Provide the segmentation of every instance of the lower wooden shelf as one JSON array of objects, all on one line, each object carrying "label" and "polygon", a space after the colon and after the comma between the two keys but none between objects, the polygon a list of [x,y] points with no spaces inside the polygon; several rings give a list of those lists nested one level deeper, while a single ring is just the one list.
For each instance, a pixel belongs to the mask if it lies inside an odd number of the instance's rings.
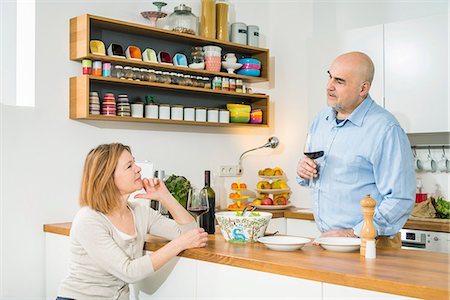
[{"label": "lower wooden shelf", "polygon": [[[241,96],[237,93],[228,92],[222,93],[214,91],[196,88],[190,88],[149,83],[139,83],[133,82],[128,85],[127,81],[114,79],[110,80],[91,76],[78,76],[70,78],[70,118],[76,120],[95,120],[108,121],[157,123],[187,125],[205,126],[261,128],[269,127],[269,96],[245,94]],[[154,92],[160,94],[161,99],[167,99],[167,102],[163,101],[159,101],[165,104],[213,108],[219,106],[224,106],[229,103],[239,103],[243,102],[250,103],[253,109],[261,109],[263,113],[263,124],[237,123],[197,122],[194,121],[173,120],[142,118],[115,116],[95,115],[89,113],[89,92],[92,90],[100,90],[101,93],[118,91],[115,93],[134,93],[140,96]]]}]

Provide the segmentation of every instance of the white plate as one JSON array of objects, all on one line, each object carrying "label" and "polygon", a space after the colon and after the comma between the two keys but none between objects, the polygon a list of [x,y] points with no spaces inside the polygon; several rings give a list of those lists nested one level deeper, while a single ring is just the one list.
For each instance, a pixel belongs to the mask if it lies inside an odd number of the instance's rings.
[{"label": "white plate", "polygon": [[260,193],[275,194],[287,192],[291,191],[290,190],[290,188],[280,189],[260,189],[256,188],[255,190]]},{"label": "white plate", "polygon": [[360,248],[361,239],[357,238],[345,237],[326,237],[322,238],[316,239],[316,242],[321,245],[321,246],[327,250],[341,252],[349,252],[357,250]]},{"label": "white plate", "polygon": [[284,175],[276,176],[269,176],[259,175],[260,178],[272,180],[284,179],[285,177]]},{"label": "white plate", "polygon": [[310,242],[312,240],[305,238],[293,236],[268,236],[266,237],[262,237],[257,240],[262,243],[270,249],[280,251],[294,251],[302,248],[305,244]]},{"label": "white plate", "polygon": [[289,201],[287,205],[259,205],[251,204],[254,206],[259,209],[268,210],[280,210],[285,209],[291,206],[292,206]]}]

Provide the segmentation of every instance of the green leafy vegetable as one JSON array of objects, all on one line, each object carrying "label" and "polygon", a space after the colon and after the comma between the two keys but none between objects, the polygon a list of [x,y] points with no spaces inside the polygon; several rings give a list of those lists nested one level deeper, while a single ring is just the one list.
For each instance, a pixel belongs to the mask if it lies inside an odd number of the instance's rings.
[{"label": "green leafy vegetable", "polygon": [[168,178],[164,182],[166,186],[176,200],[185,208],[187,207],[187,202],[189,189],[191,188],[191,185],[189,181],[183,176],[178,176],[173,174]]},{"label": "green leafy vegetable", "polygon": [[441,197],[438,197],[436,201],[433,197],[430,197],[433,205],[436,211],[436,214],[438,218],[445,219],[449,219],[450,217],[450,202],[448,202],[445,198]]}]

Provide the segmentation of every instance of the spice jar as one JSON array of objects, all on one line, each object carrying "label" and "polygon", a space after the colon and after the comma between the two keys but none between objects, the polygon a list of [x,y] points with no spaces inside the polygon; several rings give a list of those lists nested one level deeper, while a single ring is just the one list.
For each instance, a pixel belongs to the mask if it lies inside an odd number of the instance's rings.
[{"label": "spice jar", "polygon": [[172,32],[173,31],[190,34],[197,35],[197,17],[191,12],[191,8],[183,4],[179,4],[181,5],[174,7],[174,11],[169,17],[169,21]]},{"label": "spice jar", "polygon": [[134,79],[134,75],[133,72],[132,67],[128,66],[125,66],[124,69],[124,77],[129,80],[133,80]]},{"label": "spice jar", "polygon": [[211,89],[212,87],[212,83],[208,77],[203,77],[204,87],[208,89]]},{"label": "spice jar", "polygon": [[121,65],[115,65],[113,68],[112,72],[111,70],[111,75],[113,78],[124,79],[125,79],[124,75],[125,75],[123,68]]},{"label": "spice jar", "polygon": [[150,69],[149,71],[148,69],[148,81],[153,82],[155,82],[157,80],[156,76],[155,71]]},{"label": "spice jar", "polygon": [[222,78],[217,76],[213,78],[212,85],[212,89],[215,90],[221,90],[222,88]]},{"label": "spice jar", "polygon": [[137,81],[141,81],[142,75],[140,69],[136,67],[134,67],[133,69],[132,67],[133,75],[133,79]]},{"label": "spice jar", "polygon": [[229,78],[223,77],[222,80],[222,88],[221,86],[222,91],[229,91]]},{"label": "spice jar", "polygon": [[156,82],[161,83],[165,82],[164,81],[162,73],[162,71],[155,71],[156,78]]},{"label": "spice jar", "polygon": [[104,62],[102,66],[102,76],[105,77],[111,77],[111,63],[108,62]]},{"label": "spice jar", "polygon": [[95,61],[93,62],[92,71],[92,75],[99,76],[101,76],[102,72],[102,62],[100,61]]},{"label": "spice jar", "polygon": [[203,47],[199,46],[192,48],[191,55],[192,63],[203,63],[204,61],[204,56]]},{"label": "spice jar", "polygon": [[203,77],[199,76],[197,76],[196,78],[195,76],[196,82],[197,82],[196,87],[204,88],[204,84]]},{"label": "spice jar", "polygon": [[161,83],[169,84],[171,83],[171,79],[170,74],[169,72],[162,72],[162,78],[163,82]]},{"label": "spice jar", "polygon": [[235,92],[236,88],[236,80],[232,78],[230,78],[229,83],[229,91]]},{"label": "spice jar", "polygon": [[142,68],[141,70],[140,68],[141,74],[141,80],[144,81],[149,81],[149,71],[146,69]]},{"label": "spice jar", "polygon": [[82,62],[82,74],[86,75],[90,75],[92,72],[92,61],[88,59],[83,59]]},{"label": "spice jar", "polygon": [[236,79],[236,83],[235,92],[237,92],[242,93],[243,91],[243,83],[242,79]]},{"label": "spice jar", "polygon": [[193,84],[193,83],[189,75],[185,75],[183,76],[184,78],[186,87],[187,86],[192,86]]}]

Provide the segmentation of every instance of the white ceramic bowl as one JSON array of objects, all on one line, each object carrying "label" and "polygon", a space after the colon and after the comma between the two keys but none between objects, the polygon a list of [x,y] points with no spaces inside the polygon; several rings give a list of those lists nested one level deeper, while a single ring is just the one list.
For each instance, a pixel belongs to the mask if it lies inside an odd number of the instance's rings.
[{"label": "white ceramic bowl", "polygon": [[189,68],[196,69],[204,69],[205,67],[205,63],[203,62],[199,63],[195,63],[189,64]]},{"label": "white ceramic bowl", "polygon": [[265,237],[262,237],[257,240],[262,243],[270,249],[278,251],[294,251],[302,248],[306,244],[310,242],[311,240],[307,238],[292,236],[269,236]]},{"label": "white ceramic bowl", "polygon": [[350,252],[358,250],[360,247],[361,239],[357,238],[345,237],[327,237],[323,238],[320,238],[316,240],[317,243],[321,245],[324,249],[332,251],[341,252]]},{"label": "white ceramic bowl", "polygon": [[245,213],[245,217],[237,216],[235,211],[230,211],[228,212],[219,212],[215,214],[216,219],[220,228],[222,234],[226,241],[243,243],[250,242],[256,242],[261,237],[263,237],[268,224],[273,214],[266,212],[258,212],[259,216],[253,216],[251,212]]},{"label": "white ceramic bowl", "polygon": [[213,46],[211,45],[209,46],[204,46],[203,49],[204,52],[209,51],[214,51],[221,52],[222,50],[222,48],[217,46]]},{"label": "white ceramic bowl", "polygon": [[233,74],[235,70],[236,70],[242,67],[242,64],[238,63],[236,63],[228,61],[223,61],[222,63],[222,67],[227,70],[228,73]]}]

